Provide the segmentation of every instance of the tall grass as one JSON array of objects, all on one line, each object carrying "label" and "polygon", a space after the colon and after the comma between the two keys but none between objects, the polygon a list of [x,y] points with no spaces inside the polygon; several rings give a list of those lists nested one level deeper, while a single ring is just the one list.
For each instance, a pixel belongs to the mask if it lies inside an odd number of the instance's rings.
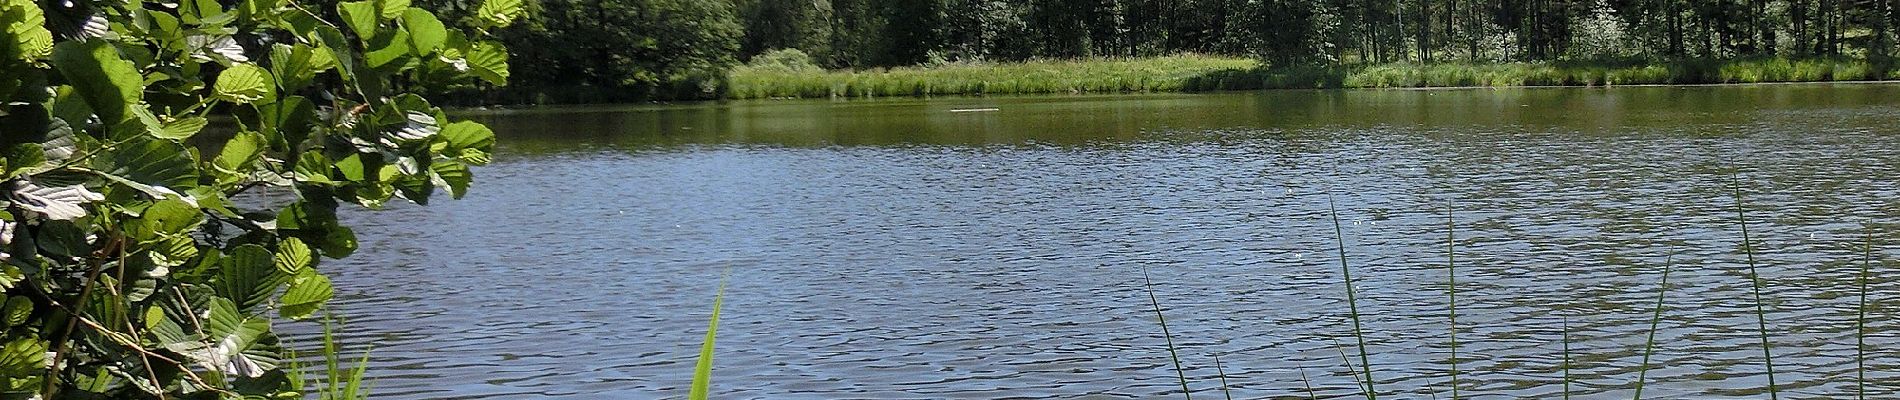
[{"label": "tall grass", "polygon": [[1778,399],[1778,387],[1776,383],[1773,360],[1766,324],[1765,311],[1761,293],[1763,284],[1757,269],[1752,243],[1747,226],[1746,214],[1741,189],[1739,173],[1733,179],[1733,190],[1737,214],[1742,236],[1742,248],[1746,257],[1752,288],[1758,325],[1758,330],[1764,356],[1764,363],[1767,372],[1768,388],[1772,400]]},{"label": "tall grass", "polygon": [[1219,378],[1221,386],[1221,390],[1224,396],[1228,400],[1232,400],[1232,396],[1224,369],[1218,353],[1214,353],[1213,356],[1217,374]]},{"label": "tall grass", "polygon": [[728,73],[727,99],[904,97],[913,96],[1168,92],[1276,89],[1567,86],[1860,81],[1888,79],[1900,75],[1895,66],[1850,58],[1774,58],[1714,59],[1643,62],[1582,62],[1578,61],[1481,63],[1458,62],[1266,67],[1252,59],[1201,55],[1177,55],[1160,57],[1047,60],[1001,63],[975,62],[858,70],[830,70],[741,65]]},{"label": "tall grass", "polygon": [[1211,89],[1221,84],[1207,82],[1205,77],[1223,71],[1242,71],[1255,68],[1260,64],[1252,59],[1194,55],[1178,55],[1165,57],[1067,60],[1039,60],[1011,63],[952,63],[939,65],[860,70],[819,71],[741,66],[730,72],[728,97],[738,99],[777,98],[883,97],[993,94],[1060,94],[1083,93],[1173,92]]},{"label": "tall grass", "polygon": [[1333,195],[1328,193],[1328,204],[1338,243],[1338,254],[1349,307],[1350,317],[1353,323],[1353,336],[1357,339],[1360,356],[1365,375],[1364,384],[1366,399],[1371,400],[1376,400],[1377,396],[1366,341],[1362,329],[1361,320],[1356,301],[1356,294],[1350,268],[1347,264],[1343,232]]},{"label": "tall grass", "polygon": [[1144,266],[1142,273],[1146,290],[1164,335],[1164,340],[1185,397],[1191,400],[1191,392],[1175,346],[1172,342],[1172,336],[1164,317],[1149,276]]},{"label": "tall grass", "polygon": [[708,330],[704,338],[696,363],[692,383],[687,397],[691,400],[706,400],[709,395],[709,389],[712,372],[714,351],[718,325],[723,302],[723,294],[727,284],[727,279],[723,277],[715,295]]},{"label": "tall grass", "polygon": [[309,366],[302,364],[296,352],[291,351],[287,360],[289,367],[286,371],[294,388],[307,395],[314,393],[319,400],[354,400],[367,399],[369,394],[364,384],[365,375],[369,364],[369,353],[366,349],[364,354],[346,369],[334,332],[334,318],[325,318],[322,322],[322,329],[320,338],[324,373],[322,377],[308,377],[307,372]]},{"label": "tall grass", "polygon": [[1665,299],[1670,271],[1673,264],[1673,254],[1665,262],[1658,291],[1658,298],[1653,312],[1652,319],[1646,342],[1641,365],[1639,369],[1639,376],[1636,383],[1633,399],[1640,400],[1646,380],[1647,373],[1650,368],[1650,362],[1655,346],[1655,340],[1661,318],[1665,305]]}]

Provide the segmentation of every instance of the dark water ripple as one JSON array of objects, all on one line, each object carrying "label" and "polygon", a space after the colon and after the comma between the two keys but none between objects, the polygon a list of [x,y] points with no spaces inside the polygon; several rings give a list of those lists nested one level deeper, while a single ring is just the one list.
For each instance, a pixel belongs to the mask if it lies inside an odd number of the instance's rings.
[{"label": "dark water ripple", "polygon": [[[731,271],[718,344],[714,397],[771,399],[1158,398],[1180,395],[1141,277],[1150,272],[1194,392],[1218,396],[1217,353],[1236,398],[1305,398],[1308,384],[1323,397],[1351,396],[1359,390],[1340,353],[1354,353],[1326,194],[1337,200],[1378,389],[1400,399],[1448,395],[1445,203],[1455,203],[1462,394],[1472,398],[1553,398],[1562,395],[1562,320],[1568,319],[1575,393],[1581,398],[1626,398],[1633,389],[1664,260],[1674,267],[1646,395],[1661,398],[1756,397],[1767,383],[1732,189],[1739,179],[1764,284],[1777,378],[1788,398],[1840,398],[1854,391],[1854,320],[1860,247],[1870,226],[1884,243],[1873,275],[1867,375],[1871,397],[1900,396],[1900,323],[1895,318],[1895,216],[1899,214],[1900,88],[1868,86],[1656,90],[1307,93],[1322,101],[1242,95],[1142,99],[976,100],[889,103],[884,125],[854,125],[870,106],[829,104],[729,106],[580,114],[556,126],[534,114],[489,116],[500,129],[576,130],[567,138],[520,134],[496,165],[479,170],[478,190],[466,200],[352,215],[364,248],[349,261],[332,262],[349,343],[373,345],[373,387],[380,398],[682,398],[720,276]],[[1034,119],[960,120],[937,113],[959,101],[999,102]],[[816,138],[769,130],[779,120]]]}]

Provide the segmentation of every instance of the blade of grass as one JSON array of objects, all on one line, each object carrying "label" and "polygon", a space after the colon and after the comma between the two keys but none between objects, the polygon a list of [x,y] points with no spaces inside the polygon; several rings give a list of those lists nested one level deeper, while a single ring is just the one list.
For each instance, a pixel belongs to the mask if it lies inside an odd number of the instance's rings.
[{"label": "blade of grass", "polygon": [[1166,323],[1153,288],[1151,280],[1145,266],[1142,270],[1145,287],[1156,315],[1164,334],[1164,339],[1184,394],[1184,398],[1191,399],[1191,394],[1185,374],[1179,359],[1177,349],[1172,342],[1172,336]]},{"label": "blade of grass", "polygon": [[1309,395],[1309,400],[1318,400],[1318,397],[1304,368],[1303,364],[1299,366],[1299,370],[1303,384]]},{"label": "blade of grass", "polygon": [[1214,353],[1213,356],[1218,375],[1221,383],[1221,389],[1224,395],[1227,400],[1232,400],[1232,396],[1228,385],[1227,378],[1224,372],[1224,368],[1220,360],[1218,353]]},{"label": "blade of grass", "polygon": [[723,303],[723,293],[726,287],[730,272],[728,271],[727,276],[723,277],[716,293],[710,318],[709,327],[702,344],[688,396],[689,400],[704,400],[708,398],[715,346],[715,342],[720,313]]},{"label": "blade of grass", "polygon": [[1459,396],[1459,389],[1458,380],[1459,374],[1458,343],[1456,337],[1457,329],[1455,255],[1455,237],[1454,202],[1447,200],[1447,251],[1448,303],[1450,354],[1450,396],[1452,400],[1456,400]]},{"label": "blade of grass", "polygon": [[1561,329],[1562,327],[1562,361],[1560,365],[1562,372],[1563,398],[1567,400],[1571,399],[1571,383],[1572,379],[1570,371],[1571,363],[1570,332],[1568,326],[1568,315],[1562,316]]},{"label": "blade of grass", "polygon": [[1866,237],[1866,245],[1864,252],[1863,264],[1858,277],[1859,297],[1857,309],[1856,337],[1857,341],[1856,352],[1857,377],[1856,384],[1857,391],[1856,399],[1865,400],[1865,368],[1865,342],[1867,315],[1868,293],[1868,281],[1871,265],[1872,253],[1874,241],[1871,230]]},{"label": "blade of grass", "polygon": [[1763,283],[1757,269],[1751,240],[1747,226],[1744,204],[1741,189],[1741,185],[1738,172],[1733,178],[1733,190],[1738,220],[1741,228],[1743,247],[1749,270],[1758,324],[1758,331],[1762,346],[1768,382],[1768,390],[1771,396],[1771,400],[1778,400],[1778,387],[1776,383],[1772,354],[1766,325],[1765,310],[1762,298]]},{"label": "blade of grass", "polygon": [[1333,194],[1328,193],[1329,209],[1338,242],[1338,254],[1344,280],[1351,319],[1353,323],[1353,335],[1357,340],[1365,377],[1364,382],[1365,393],[1368,400],[1376,400],[1377,398],[1366,342],[1362,328],[1360,315],[1357,307],[1355,290],[1351,273],[1347,263],[1342,229]]},{"label": "blade of grass", "polygon": [[1647,338],[1641,366],[1639,370],[1639,377],[1636,383],[1634,399],[1640,400],[1645,383],[1646,377],[1654,347],[1656,334],[1659,327],[1660,319],[1664,309],[1668,280],[1673,261],[1673,254],[1665,262],[1658,294],[1658,299],[1653,313],[1650,330]]},{"label": "blade of grass", "polygon": [[1353,379],[1356,385],[1362,392],[1362,396],[1366,391],[1365,384],[1362,378],[1359,374],[1359,369],[1355,367],[1344,349],[1343,345],[1335,338],[1335,348],[1341,356],[1342,361],[1348,369],[1349,374]]}]

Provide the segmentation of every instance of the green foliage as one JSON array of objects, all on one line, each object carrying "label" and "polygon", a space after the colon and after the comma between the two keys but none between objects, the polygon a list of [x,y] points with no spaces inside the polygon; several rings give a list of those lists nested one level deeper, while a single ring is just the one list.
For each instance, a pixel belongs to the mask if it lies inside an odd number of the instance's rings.
[{"label": "green foliage", "polygon": [[717,331],[726,285],[726,280],[722,279],[714,297],[712,314],[709,319],[708,331],[705,335],[696,363],[692,383],[689,390],[688,400],[705,400],[709,397],[712,372],[714,351],[716,344]]},{"label": "green foliage", "polygon": [[[335,292],[319,260],[346,256],[355,249],[354,234],[335,218],[342,203],[374,207],[399,199],[425,204],[438,187],[460,198],[472,180],[468,166],[486,163],[495,143],[492,131],[473,122],[451,120],[428,101],[405,91],[426,80],[506,82],[506,53],[500,45],[447,28],[433,13],[400,0],[341,2],[333,10],[292,0],[225,2],[198,0],[161,8],[139,3],[85,1],[51,16],[31,0],[0,0],[0,142],[0,191],[0,333],[0,397],[79,398],[297,398],[305,384],[271,326],[272,313],[297,321],[319,312]],[[488,0],[472,28],[478,33],[508,25],[523,10],[519,0]],[[230,120],[230,128],[209,129],[212,119]],[[47,26],[86,26],[72,33]]]}]

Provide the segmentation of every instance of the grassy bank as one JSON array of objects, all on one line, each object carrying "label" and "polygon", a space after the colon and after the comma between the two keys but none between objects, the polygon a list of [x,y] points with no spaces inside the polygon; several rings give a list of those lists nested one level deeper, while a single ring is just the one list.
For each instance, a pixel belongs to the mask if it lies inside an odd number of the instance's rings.
[{"label": "grassy bank", "polygon": [[737,99],[858,97],[1159,92],[1323,88],[1508,87],[1519,86],[1604,86],[1627,85],[1858,81],[1879,80],[1900,75],[1892,64],[1842,58],[1701,60],[1661,63],[1582,63],[1576,62],[1387,64],[1282,68],[1264,68],[1251,59],[1193,55],[1129,59],[1047,60],[1013,63],[955,63],[936,66],[843,71],[767,66],[744,66],[731,71],[728,96]]}]

